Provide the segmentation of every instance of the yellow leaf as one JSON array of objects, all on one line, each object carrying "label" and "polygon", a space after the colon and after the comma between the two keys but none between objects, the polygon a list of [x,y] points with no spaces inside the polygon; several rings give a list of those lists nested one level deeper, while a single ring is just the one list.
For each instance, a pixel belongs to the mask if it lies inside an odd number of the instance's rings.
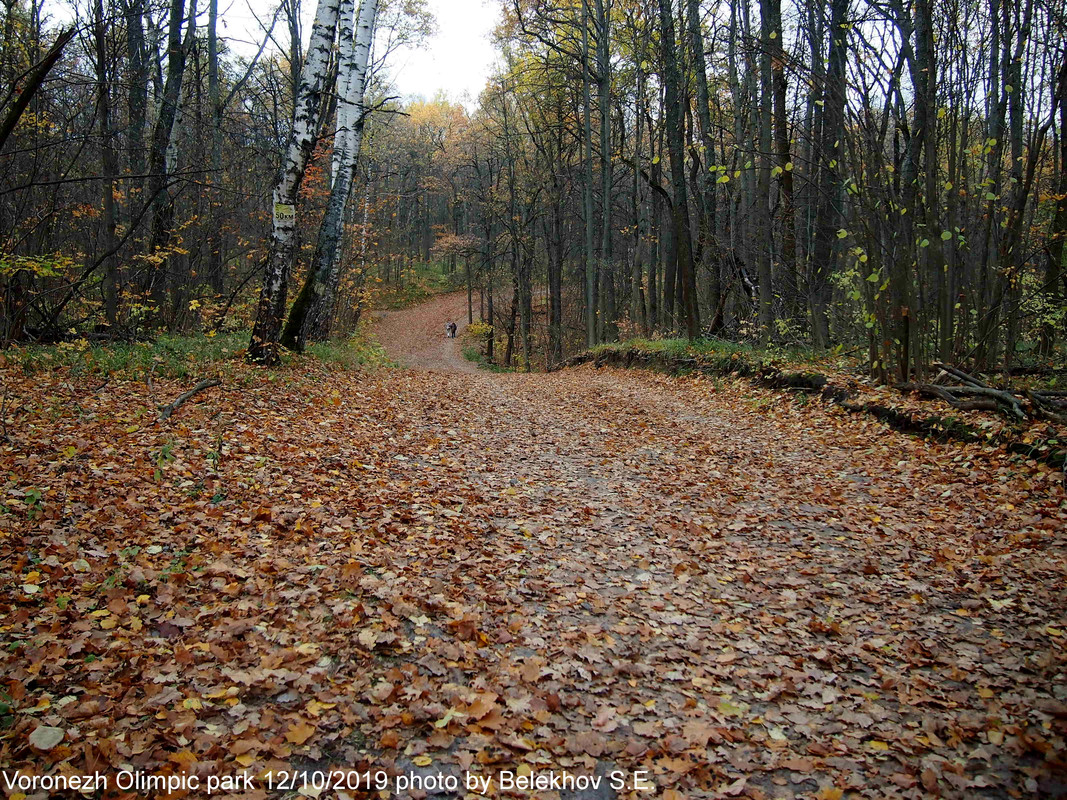
[{"label": "yellow leaf", "polygon": [[245,753],[235,758],[235,761],[242,766],[249,767],[256,761],[256,756],[251,753]]},{"label": "yellow leaf", "polygon": [[448,726],[457,713],[455,709],[449,709],[443,717],[434,722],[434,728],[444,728]]},{"label": "yellow leaf", "polygon": [[198,710],[202,708],[202,703],[200,699],[196,698],[186,698],[183,702],[183,707],[187,709],[194,710]]},{"label": "yellow leaf", "polygon": [[426,755],[422,755],[417,757],[413,759],[413,763],[417,766],[423,767],[428,766],[432,763],[432,758]]},{"label": "yellow leaf", "polygon": [[336,703],[322,703],[316,700],[312,700],[308,704],[306,708],[309,714],[316,717],[320,716],[322,711],[332,709],[336,707]]},{"label": "yellow leaf", "polygon": [[823,787],[817,795],[817,800],[840,800],[843,796],[843,789],[834,787]]},{"label": "yellow leaf", "polygon": [[997,745],[1001,745],[1003,742],[1003,732],[999,730],[991,730],[987,732],[987,738],[990,744]]},{"label": "yellow leaf", "polygon": [[286,734],[286,740],[293,744],[300,745],[304,744],[315,732],[315,728],[306,722],[301,721],[292,725]]},{"label": "yellow leaf", "polygon": [[867,743],[869,747],[873,750],[882,751],[889,751],[889,746],[886,742],[878,740],[872,740]]},{"label": "yellow leaf", "polygon": [[983,687],[978,689],[978,695],[985,699],[990,699],[994,697],[994,691],[987,687]]}]

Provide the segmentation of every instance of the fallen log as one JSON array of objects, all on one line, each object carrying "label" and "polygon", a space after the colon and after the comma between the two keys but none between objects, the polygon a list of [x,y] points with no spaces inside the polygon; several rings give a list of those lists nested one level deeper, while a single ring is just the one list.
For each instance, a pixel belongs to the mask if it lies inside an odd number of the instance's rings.
[{"label": "fallen log", "polygon": [[947,387],[931,384],[906,383],[896,385],[895,388],[904,393],[914,392],[924,397],[935,397],[943,400],[958,410],[974,410],[997,411],[999,407],[995,399],[985,399],[965,400],[956,396],[951,392],[962,391],[961,387]]},{"label": "fallen log", "polygon": [[992,387],[962,370],[942,362],[934,362],[933,366],[965,383],[976,387],[988,389]]},{"label": "fallen log", "polygon": [[1026,391],[1026,395],[1037,415],[1062,423],[1067,423],[1067,408],[1056,395],[1049,393],[1041,393]]},{"label": "fallen log", "polygon": [[[954,407],[963,410],[999,410],[1003,407],[1020,420],[1025,420],[1027,416],[1017,398],[1008,391],[974,385],[964,386],[942,386],[934,384],[904,383],[895,385],[898,390],[904,392],[916,392],[924,396],[940,398]],[[990,398],[986,401],[964,401],[960,396],[978,396]]]}]

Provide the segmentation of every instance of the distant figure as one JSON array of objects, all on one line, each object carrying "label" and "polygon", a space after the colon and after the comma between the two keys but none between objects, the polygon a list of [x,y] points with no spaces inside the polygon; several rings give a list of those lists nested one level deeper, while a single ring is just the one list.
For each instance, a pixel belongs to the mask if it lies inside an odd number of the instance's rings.
[{"label": "distant figure", "polygon": [[446,324],[446,334],[448,338],[456,338],[456,335],[458,327],[455,322],[450,322]]}]

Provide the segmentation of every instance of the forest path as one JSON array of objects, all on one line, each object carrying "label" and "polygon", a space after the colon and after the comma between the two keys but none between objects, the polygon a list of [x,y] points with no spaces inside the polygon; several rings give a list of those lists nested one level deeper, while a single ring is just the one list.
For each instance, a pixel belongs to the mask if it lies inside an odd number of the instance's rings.
[{"label": "forest path", "polygon": [[[410,308],[375,312],[375,332],[390,357],[398,363],[418,369],[466,373],[479,372],[478,367],[463,357],[460,338],[467,325],[467,295],[465,290],[441,295]],[[448,322],[456,322],[458,327],[457,338],[446,338],[445,327]]]},{"label": "forest path", "polygon": [[[455,662],[459,701],[427,696],[466,714],[464,730],[415,739],[437,761],[524,760],[544,770],[625,769],[646,768],[661,792],[678,785],[684,797],[840,797],[835,790],[874,787],[871,796],[936,789],[949,797],[995,796],[1066,787],[1026,742],[1040,724],[1067,710],[1054,687],[1065,663],[1061,626],[1066,619],[1062,489],[1057,504],[1002,463],[968,450],[903,436],[872,422],[747,388],[586,366],[547,375],[386,372],[373,377],[407,420],[397,431],[399,479],[419,487],[404,551],[385,559],[415,597],[437,597],[447,621],[422,629],[431,645],[414,652],[420,680]],[[450,353],[435,364],[411,333],[439,333],[449,300],[395,315],[379,334],[388,351],[419,367],[452,369]],[[602,790],[562,796],[611,797]]]},{"label": "forest path", "polygon": [[[869,419],[752,384],[583,366],[546,375],[470,372],[442,325],[463,310],[452,295],[413,312],[389,315],[378,331],[390,353],[417,368],[352,370],[307,357],[272,372],[245,366],[159,423],[156,409],[190,387],[191,381],[53,371],[0,370],[11,403],[0,443],[0,472],[9,476],[0,539],[0,673],[17,709],[0,750],[0,768],[32,770],[65,760],[76,773],[134,764],[152,774],[181,763],[205,776],[317,767],[390,770],[391,797],[422,798],[399,782],[413,774],[498,776],[501,770],[601,775],[599,790],[489,792],[531,798],[844,798],[1064,797],[1067,711],[1067,507],[1061,476],[988,447],[943,445],[898,434]],[[656,792],[632,791],[640,769]]]}]

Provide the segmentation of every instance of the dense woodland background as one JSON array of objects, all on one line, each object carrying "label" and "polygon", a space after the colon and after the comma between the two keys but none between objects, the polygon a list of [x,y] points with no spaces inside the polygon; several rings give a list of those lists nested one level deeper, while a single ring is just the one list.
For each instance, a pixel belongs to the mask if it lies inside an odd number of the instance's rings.
[{"label": "dense woodland background", "polygon": [[[556,364],[590,344],[638,336],[714,337],[862,353],[880,379],[904,377],[938,359],[988,370],[1022,366],[1054,368],[1064,366],[1067,209],[1067,11],[1054,0],[800,0],[508,0],[497,35],[499,67],[476,104],[446,99],[397,99],[387,77],[390,54],[425,37],[433,21],[417,0],[379,2],[374,49],[358,122],[362,140],[346,200],[331,303],[311,339],[350,332],[367,304],[428,284],[466,288],[490,359],[528,367]],[[39,0],[5,0],[0,15],[0,331],[4,345],[144,337],[159,331],[245,330],[275,304],[274,341],[288,303],[310,285],[337,176],[345,55],[356,7],[337,2],[324,68],[316,68],[304,33],[312,9],[286,0],[249,27],[222,24],[217,0],[77,0],[73,8]],[[269,298],[261,288],[270,267],[279,175],[286,171],[301,116],[313,126],[310,156],[296,183],[296,246]],[[298,324],[285,343],[302,348]]]}]

